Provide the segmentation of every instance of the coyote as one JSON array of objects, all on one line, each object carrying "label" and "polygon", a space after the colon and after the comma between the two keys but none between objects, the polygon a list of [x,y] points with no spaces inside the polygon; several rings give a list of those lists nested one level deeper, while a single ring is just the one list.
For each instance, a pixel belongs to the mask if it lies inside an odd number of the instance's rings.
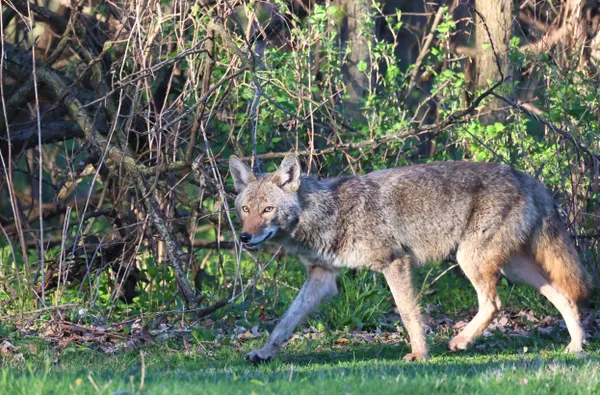
[{"label": "coyote", "polygon": [[537,180],[506,165],[457,161],[432,163],[377,171],[364,175],[321,180],[301,174],[301,165],[296,157],[288,156],[283,159],[278,170],[270,174],[255,175],[239,158],[231,156],[230,169],[237,194],[235,208],[243,226],[239,240],[250,247],[264,243],[281,245],[288,254],[297,256],[307,270],[307,279],[296,298],[273,331],[265,346],[249,353],[246,358],[252,362],[269,361],[295,329],[321,301],[337,294],[336,275],[340,268],[366,268],[383,273],[391,291],[410,339],[412,350],[404,359],[423,360],[429,355],[416,291],[411,280],[411,269],[429,261],[446,259],[453,251],[461,268],[477,292],[479,309],[472,321],[448,343],[451,351],[463,350],[483,332],[501,306],[496,287],[499,272],[513,281],[531,285],[554,304],[565,320],[571,339],[565,352],[581,352],[584,339],[577,303],[588,296],[591,284],[589,275],[580,263],[576,250],[560,220],[549,191]]}]

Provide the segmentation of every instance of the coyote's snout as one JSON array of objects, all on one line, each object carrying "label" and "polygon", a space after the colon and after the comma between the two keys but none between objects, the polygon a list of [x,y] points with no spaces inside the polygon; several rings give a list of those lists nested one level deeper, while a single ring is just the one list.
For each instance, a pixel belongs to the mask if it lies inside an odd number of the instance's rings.
[{"label": "coyote's snout", "polygon": [[251,247],[265,242],[283,246],[286,252],[297,256],[307,269],[307,279],[295,300],[275,328],[265,346],[248,354],[247,358],[254,362],[270,360],[293,331],[322,300],[337,294],[335,277],[341,267],[366,268],[382,272],[391,290],[410,338],[412,352],[404,357],[411,360],[427,358],[427,348],[416,291],[411,281],[411,267],[435,260],[440,260],[455,252],[458,263],[475,288],[480,310],[470,323],[449,342],[452,351],[464,350],[485,329],[502,305],[495,288],[499,272],[511,279],[532,286],[552,302],[564,317],[571,339],[566,351],[581,351],[584,339],[577,303],[588,295],[590,284],[589,276],[580,263],[577,253],[556,212],[551,195],[540,182],[505,165],[462,162],[442,162],[378,171],[366,175],[320,181],[311,177],[301,177],[301,166],[295,157],[285,157],[277,172],[256,176],[238,158],[231,156],[230,168],[238,195],[234,206],[243,225],[240,240]]}]

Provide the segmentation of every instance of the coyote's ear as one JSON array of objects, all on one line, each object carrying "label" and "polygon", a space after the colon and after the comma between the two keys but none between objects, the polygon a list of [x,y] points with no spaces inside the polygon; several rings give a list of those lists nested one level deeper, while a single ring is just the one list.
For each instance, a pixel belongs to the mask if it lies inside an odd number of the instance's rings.
[{"label": "coyote's ear", "polygon": [[256,178],[251,169],[247,166],[236,156],[232,155],[229,159],[229,163],[230,169],[234,182],[234,187],[238,193],[245,189],[249,183],[256,181]]},{"label": "coyote's ear", "polygon": [[295,192],[298,190],[300,183],[301,166],[296,156],[290,154],[286,155],[282,161],[275,180],[278,185],[285,190],[289,192]]}]

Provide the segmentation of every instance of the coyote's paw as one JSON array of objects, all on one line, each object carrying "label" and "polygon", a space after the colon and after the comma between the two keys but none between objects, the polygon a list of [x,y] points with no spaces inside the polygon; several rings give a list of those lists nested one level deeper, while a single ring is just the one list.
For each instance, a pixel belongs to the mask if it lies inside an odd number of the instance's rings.
[{"label": "coyote's paw", "polygon": [[245,358],[249,361],[255,364],[269,362],[272,357],[274,353],[266,351],[263,349],[256,349],[247,354]]},{"label": "coyote's paw", "polygon": [[451,340],[448,345],[449,350],[453,352],[463,351],[467,349],[467,348],[471,342],[468,338],[459,335],[451,339]]},{"label": "coyote's paw", "polygon": [[583,351],[583,347],[581,343],[577,342],[572,342],[566,347],[565,352],[566,353],[580,353]]},{"label": "coyote's paw", "polygon": [[403,358],[403,360],[414,362],[412,361],[425,360],[428,358],[427,352],[411,352],[413,353],[406,354]]}]

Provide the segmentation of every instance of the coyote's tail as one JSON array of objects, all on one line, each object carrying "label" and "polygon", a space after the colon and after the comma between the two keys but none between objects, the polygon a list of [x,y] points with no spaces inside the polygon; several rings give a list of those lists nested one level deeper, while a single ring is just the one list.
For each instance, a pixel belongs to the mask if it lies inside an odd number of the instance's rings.
[{"label": "coyote's tail", "polygon": [[580,262],[577,252],[569,236],[561,223],[557,213],[553,213],[544,219],[543,223],[534,236],[532,245],[534,257],[542,266],[548,274],[553,285],[563,292],[575,302],[578,302],[588,297],[591,290],[591,279],[589,274]]}]

